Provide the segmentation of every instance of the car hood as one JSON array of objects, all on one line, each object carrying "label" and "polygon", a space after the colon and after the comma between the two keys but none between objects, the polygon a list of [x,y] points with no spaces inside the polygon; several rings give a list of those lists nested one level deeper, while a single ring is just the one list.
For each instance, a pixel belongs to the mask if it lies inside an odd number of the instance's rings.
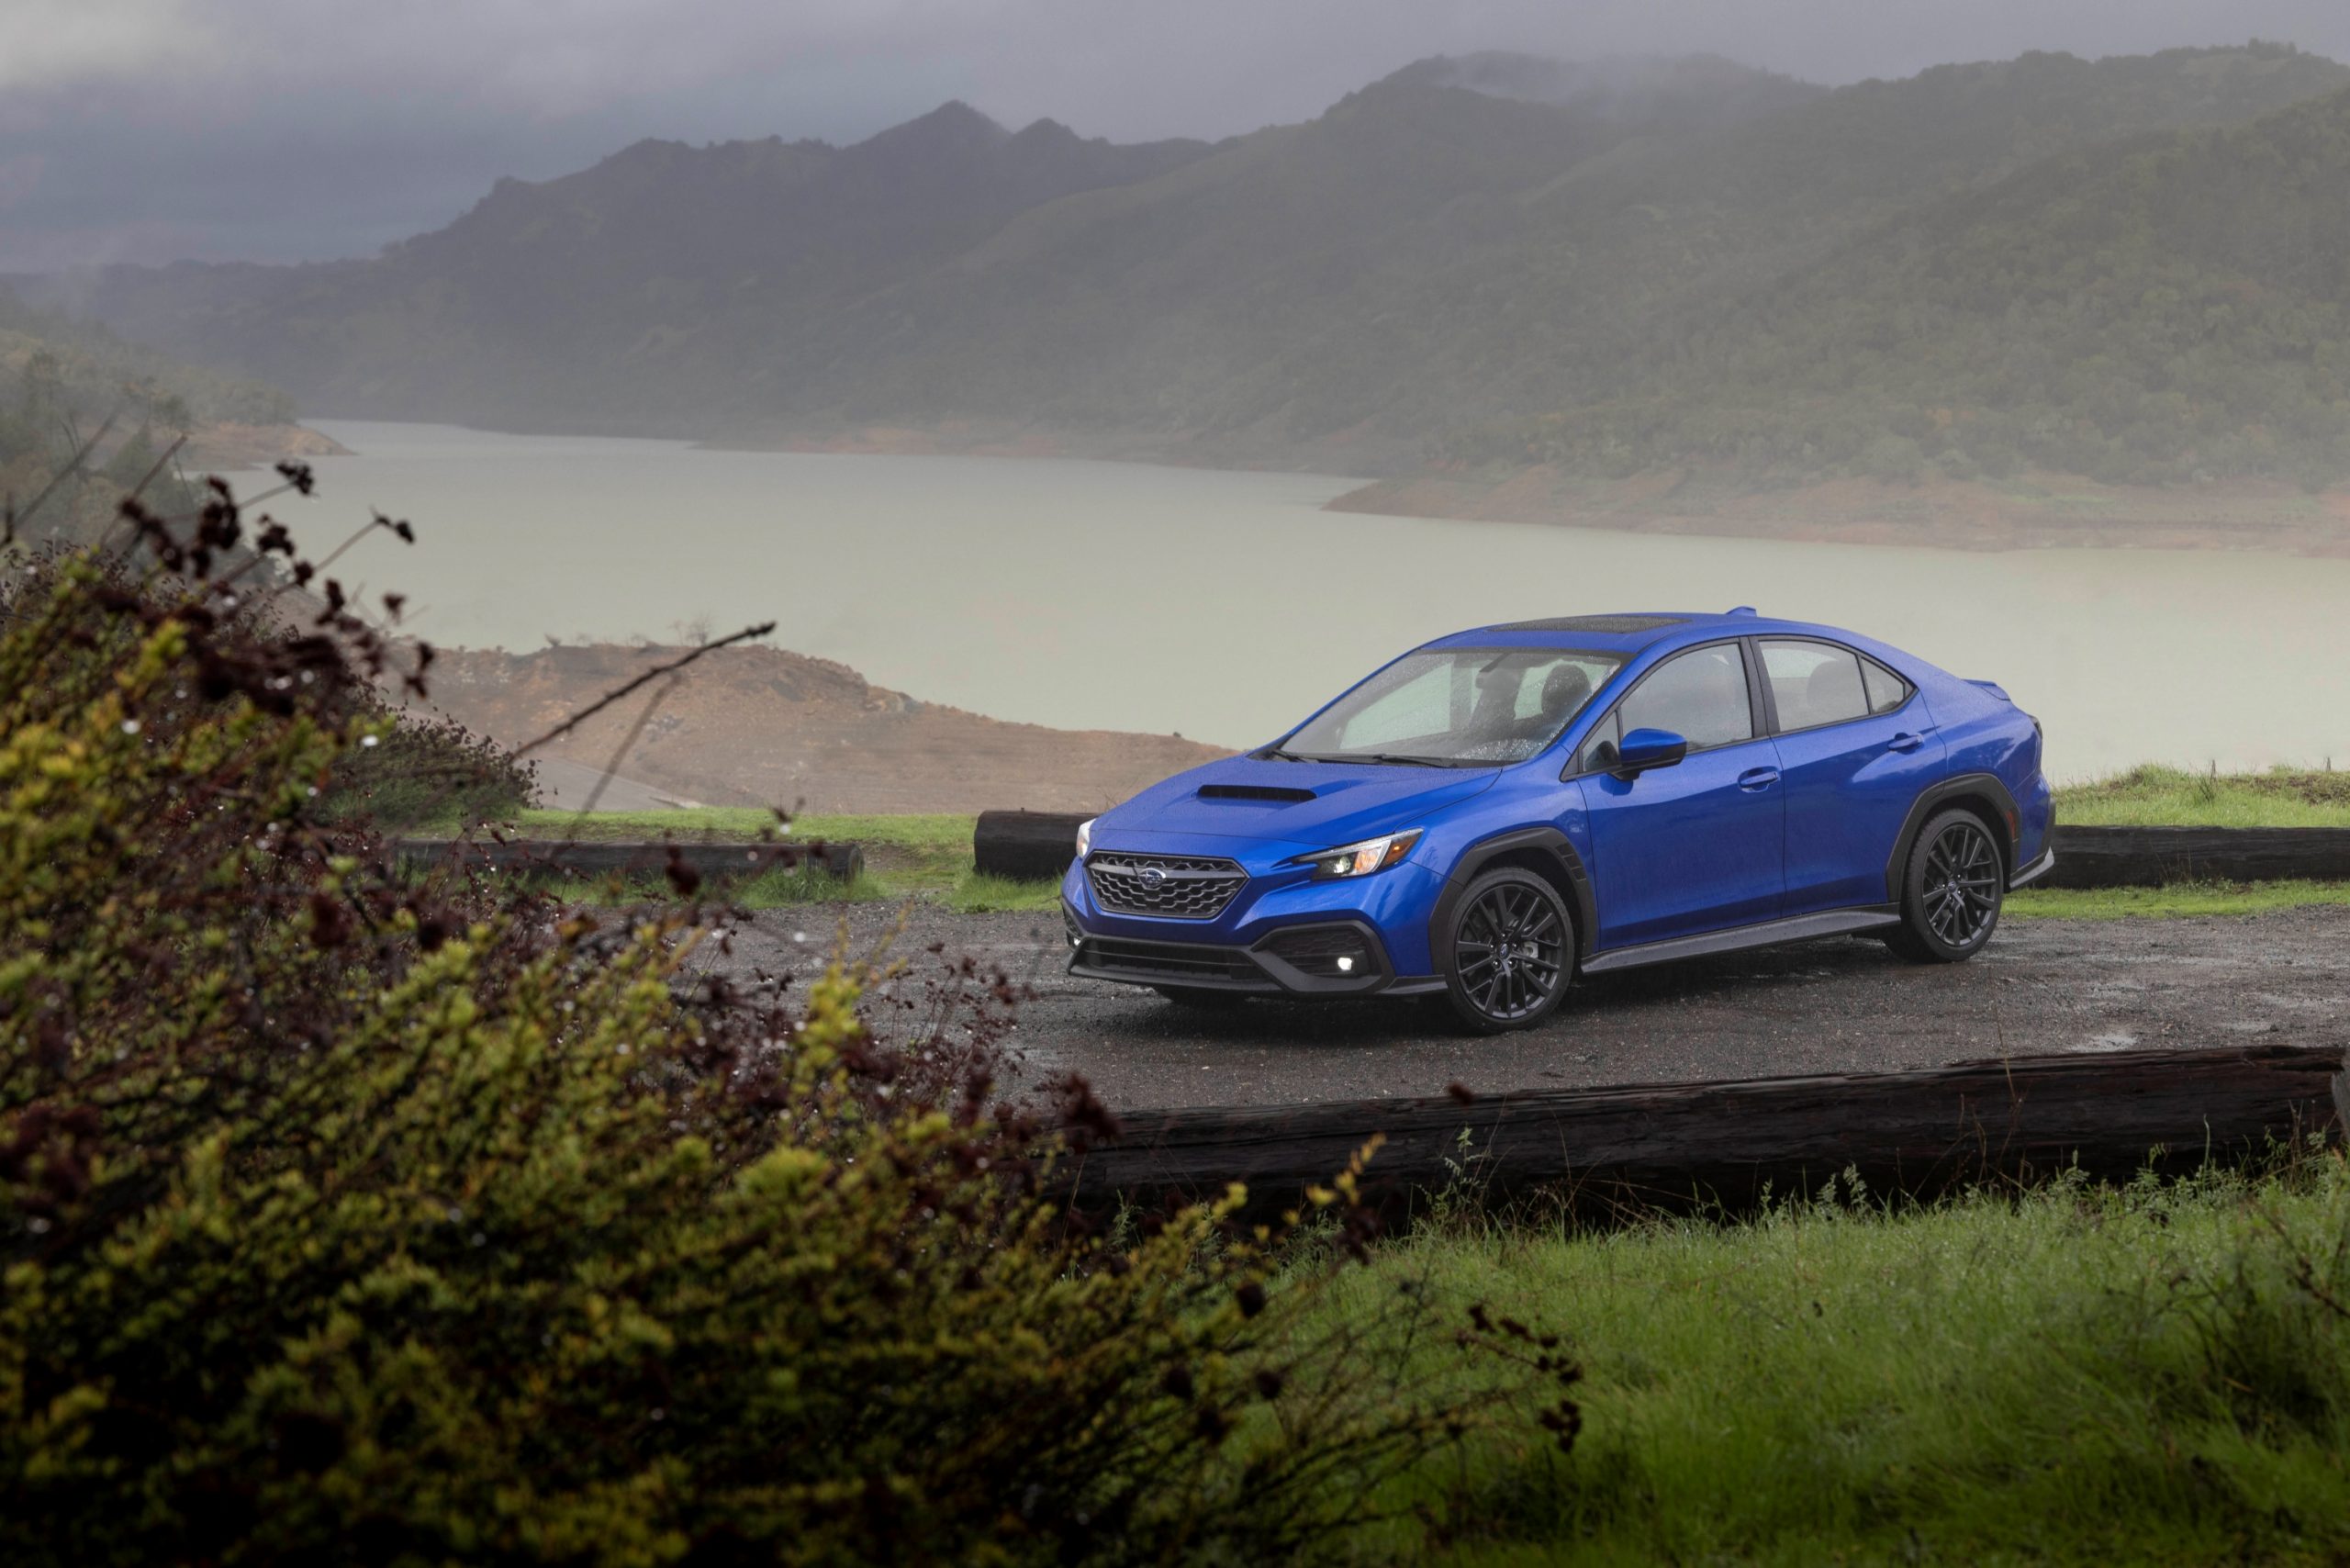
[{"label": "car hood", "polygon": [[1482,793],[1498,778],[1500,768],[1439,769],[1422,767],[1290,762],[1239,756],[1190,769],[1147,790],[1097,819],[1094,844],[1115,848],[1126,835],[1154,838],[1160,834],[1207,835],[1293,844],[1305,850],[1335,846],[1412,825],[1416,817]]}]

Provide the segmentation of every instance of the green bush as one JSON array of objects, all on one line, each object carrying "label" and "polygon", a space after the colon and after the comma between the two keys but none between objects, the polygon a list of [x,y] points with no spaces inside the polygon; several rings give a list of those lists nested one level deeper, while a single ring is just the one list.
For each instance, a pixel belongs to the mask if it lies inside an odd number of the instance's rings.
[{"label": "green bush", "polygon": [[[362,819],[385,831],[512,821],[531,806],[535,795],[535,769],[493,741],[442,716],[401,716],[397,722],[383,724],[363,736],[361,746],[343,750],[336,758],[323,811],[330,818]],[[360,694],[359,706],[389,718],[389,713],[373,689]]]},{"label": "green bush", "polygon": [[[1483,1394],[1424,1395],[1380,1373],[1390,1348],[1432,1328],[1422,1295],[1337,1331],[1299,1327],[1329,1269],[1269,1262],[1270,1236],[1235,1231],[1226,1204],[1091,1234],[1046,1201],[1053,1150],[1106,1116],[1073,1084],[1054,1116],[990,1103],[1008,983],[962,965],[895,1041],[859,1016],[867,969],[839,963],[793,1009],[687,984],[682,966],[704,935],[692,910],[611,929],[528,894],[394,876],[365,823],[321,814],[322,788],[390,722],[354,695],[397,656],[347,614],[291,633],[202,572],[135,581],[80,556],[13,568],[0,590],[0,1506],[14,1562],[277,1560],[678,1562],[1257,1558],[1328,1544],[1379,1478],[1485,1419]],[[222,551],[242,526],[225,500],[204,525]]]}]

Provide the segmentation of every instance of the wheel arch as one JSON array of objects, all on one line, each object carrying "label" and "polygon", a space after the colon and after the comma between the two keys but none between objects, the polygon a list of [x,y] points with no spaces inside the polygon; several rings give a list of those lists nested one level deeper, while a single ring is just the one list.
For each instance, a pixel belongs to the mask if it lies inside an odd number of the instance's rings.
[{"label": "wheel arch", "polygon": [[1578,965],[1590,950],[1596,925],[1595,902],[1589,876],[1574,846],[1561,830],[1548,826],[1509,831],[1472,845],[1454,863],[1429,917],[1429,947],[1436,973],[1449,974],[1453,958],[1452,921],[1469,884],[1483,872],[1507,867],[1527,869],[1550,883],[1566,904],[1573,928],[1575,956]]},{"label": "wheel arch", "polygon": [[1904,875],[1918,837],[1930,817],[1948,808],[1968,809],[1982,819],[1990,831],[2001,858],[2002,883],[2016,871],[2016,840],[2021,815],[2010,790],[1997,776],[1986,772],[1960,775],[1940,782],[1920,792],[1908,812],[1886,866],[1886,902],[1898,906],[1904,898]]}]

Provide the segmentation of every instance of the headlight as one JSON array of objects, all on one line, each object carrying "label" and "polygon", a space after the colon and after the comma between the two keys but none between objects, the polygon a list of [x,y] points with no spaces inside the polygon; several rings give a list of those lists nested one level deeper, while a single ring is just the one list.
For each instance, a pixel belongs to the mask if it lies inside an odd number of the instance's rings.
[{"label": "headlight", "polygon": [[1091,831],[1097,819],[1089,819],[1080,823],[1076,831],[1076,858],[1080,862],[1086,859],[1090,854]]},{"label": "headlight", "polygon": [[1314,866],[1315,880],[1362,876],[1380,871],[1403,861],[1425,830],[1416,828],[1293,858],[1289,864]]}]

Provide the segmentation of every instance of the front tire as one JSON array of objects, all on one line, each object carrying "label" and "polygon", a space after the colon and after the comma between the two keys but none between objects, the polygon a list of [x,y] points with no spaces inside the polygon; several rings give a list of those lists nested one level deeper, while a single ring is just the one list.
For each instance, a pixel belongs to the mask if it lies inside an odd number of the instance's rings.
[{"label": "front tire", "polygon": [[2004,859],[1989,827],[1973,812],[1954,808],[1930,818],[1912,846],[1902,881],[1901,926],[1886,935],[1886,946],[1900,957],[1920,963],[1964,962],[1983,948],[1995,929],[2002,909],[2006,878]]},{"label": "front tire", "polygon": [[1532,1027],[1556,1009],[1566,992],[1573,964],[1574,936],[1571,915],[1556,890],[1540,877],[1517,868],[1503,868],[1480,875],[1469,884],[1452,918],[1452,957],[1446,974],[1447,995],[1457,1020],[1472,1033],[1494,1034]]}]

